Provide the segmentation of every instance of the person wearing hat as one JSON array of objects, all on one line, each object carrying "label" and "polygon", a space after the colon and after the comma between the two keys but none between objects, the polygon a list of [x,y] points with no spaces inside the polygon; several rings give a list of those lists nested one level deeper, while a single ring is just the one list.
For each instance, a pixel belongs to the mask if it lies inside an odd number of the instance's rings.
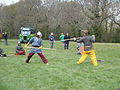
[{"label": "person wearing hat", "polygon": [[83,42],[84,46],[84,51],[82,55],[82,56],[77,63],[78,64],[82,64],[84,62],[88,55],[90,55],[90,57],[94,66],[98,66],[96,57],[95,52],[93,48],[93,44],[91,43],[95,42],[95,38],[94,40],[93,36],[89,36],[88,34],[88,30],[84,30],[83,33],[83,38],[80,39],[79,42]]},{"label": "person wearing hat", "polygon": [[42,49],[41,51],[43,44],[43,42],[41,36],[42,38],[42,33],[40,32],[38,32],[36,37],[31,38],[30,41],[24,46],[26,47],[30,44],[32,44],[32,47],[26,60],[26,63],[29,63],[29,61],[34,54],[37,53],[45,64],[48,64],[48,61],[42,53]]},{"label": "person wearing hat", "polygon": [[52,32],[49,37],[50,43],[50,48],[53,48],[54,44],[54,37],[53,32]]},{"label": "person wearing hat", "polygon": [[16,51],[15,55],[25,55],[25,51],[21,45],[21,43],[19,41],[18,44],[16,47]]}]

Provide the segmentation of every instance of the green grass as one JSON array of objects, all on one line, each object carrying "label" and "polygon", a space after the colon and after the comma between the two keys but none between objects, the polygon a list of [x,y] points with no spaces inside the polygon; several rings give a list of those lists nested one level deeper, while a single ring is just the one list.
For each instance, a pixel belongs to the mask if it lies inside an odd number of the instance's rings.
[{"label": "green grass", "polygon": [[[42,61],[38,56],[37,54],[33,56],[29,64],[25,63],[26,56],[16,56],[12,54],[15,53],[15,47],[17,44],[17,40],[8,40],[9,45],[5,46],[3,41],[0,41],[0,45],[9,56],[6,58],[0,58],[0,90],[117,90],[120,86],[120,44],[110,43],[95,43],[96,54],[98,59],[105,60],[104,62],[99,63],[99,67],[94,67],[90,61],[90,58],[86,58],[88,59],[82,64],[78,65],[76,63],[79,59],[81,56],[76,54],[76,45],[78,45],[74,42],[70,42],[70,49],[68,50],[64,50],[61,43],[59,42],[55,42],[55,48],[58,50],[54,51],[48,50],[43,50],[43,54],[45,55],[49,62],[49,65],[45,65]],[[49,47],[49,43],[48,41],[44,41],[44,47]],[[29,49],[26,50],[29,51]]]}]

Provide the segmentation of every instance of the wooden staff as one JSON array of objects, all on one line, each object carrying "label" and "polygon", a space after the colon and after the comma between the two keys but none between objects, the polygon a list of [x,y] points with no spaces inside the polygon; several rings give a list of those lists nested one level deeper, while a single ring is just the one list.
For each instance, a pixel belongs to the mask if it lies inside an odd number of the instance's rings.
[{"label": "wooden staff", "polygon": [[[46,48],[42,48],[40,49],[51,50],[55,50],[57,49]],[[29,48],[34,48],[39,49],[39,47],[26,47]]]}]

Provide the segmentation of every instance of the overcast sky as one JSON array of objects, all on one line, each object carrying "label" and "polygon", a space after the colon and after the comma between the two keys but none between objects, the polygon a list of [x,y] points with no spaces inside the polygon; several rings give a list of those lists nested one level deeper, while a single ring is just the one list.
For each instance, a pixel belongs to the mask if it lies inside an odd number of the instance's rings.
[{"label": "overcast sky", "polygon": [[7,4],[5,5],[10,5],[10,4],[18,2],[20,0],[0,0],[0,3]]}]

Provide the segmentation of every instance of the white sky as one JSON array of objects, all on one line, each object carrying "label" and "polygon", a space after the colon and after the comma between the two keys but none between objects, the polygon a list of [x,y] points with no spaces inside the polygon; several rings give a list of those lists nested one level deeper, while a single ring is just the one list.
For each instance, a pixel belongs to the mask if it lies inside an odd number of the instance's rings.
[{"label": "white sky", "polygon": [[2,3],[6,5],[8,5],[18,2],[20,0],[0,0],[0,3]]}]

